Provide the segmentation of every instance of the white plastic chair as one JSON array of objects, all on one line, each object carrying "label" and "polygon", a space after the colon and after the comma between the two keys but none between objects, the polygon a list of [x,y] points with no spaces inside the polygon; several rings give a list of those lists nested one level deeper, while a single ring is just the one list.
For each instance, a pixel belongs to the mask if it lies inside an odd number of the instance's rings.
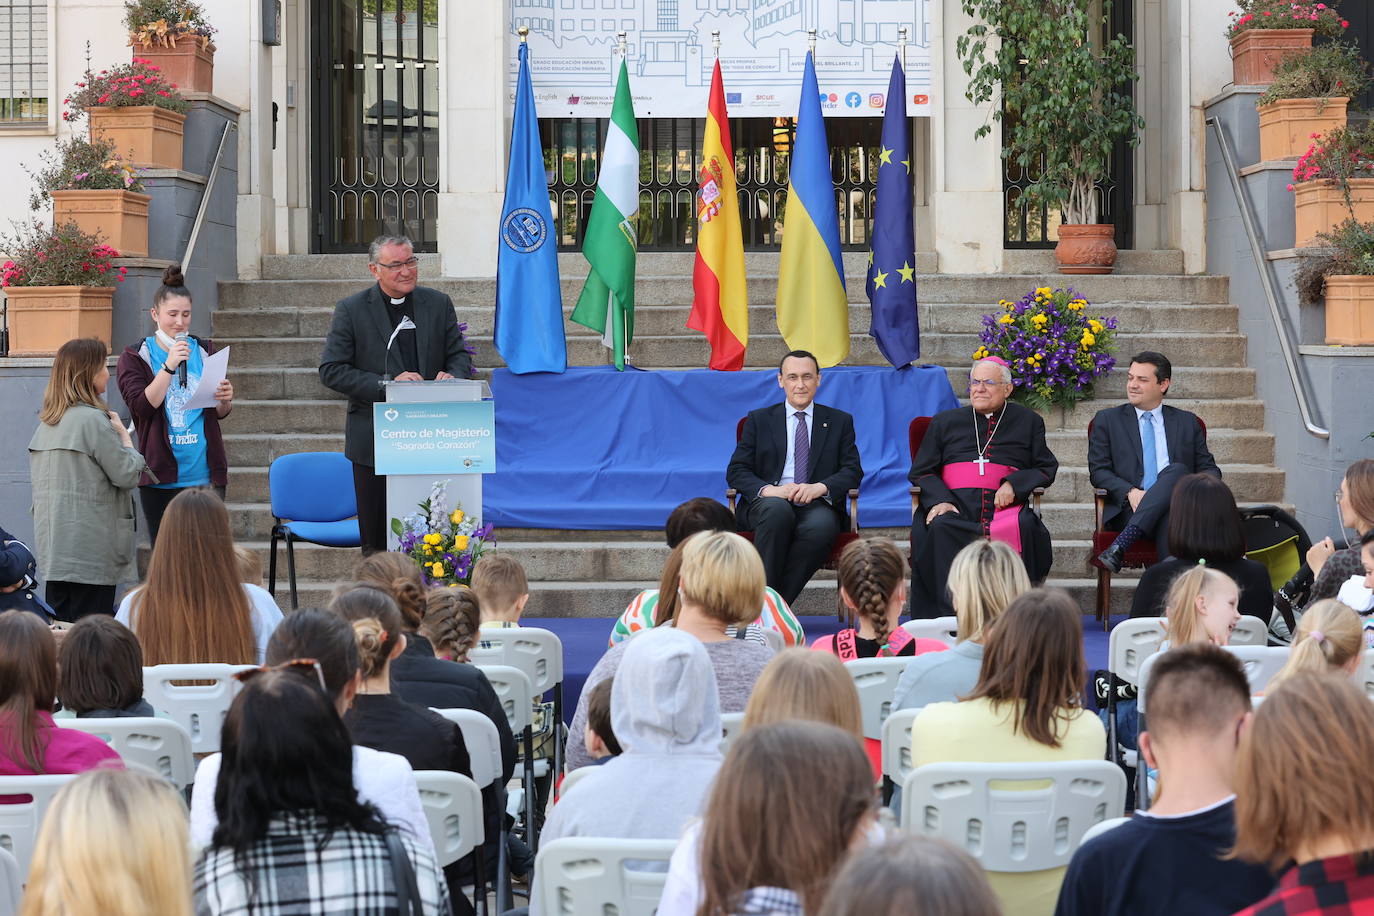
[{"label": "white plastic chair", "polygon": [[902,628],[915,638],[922,638],[938,640],[951,647],[955,645],[958,640],[957,629],[957,618],[953,616],[946,616],[929,619],[914,619],[902,624]]},{"label": "white plastic chair", "polygon": [[484,714],[476,710],[461,708],[444,709],[432,708],[433,712],[458,725],[462,733],[471,764],[473,780],[480,789],[500,781],[503,765],[498,731],[495,724]]},{"label": "white plastic chair", "polygon": [[559,800],[565,797],[572,787],[596,769],[594,766],[584,766],[568,772],[564,777],[558,788],[558,796]]},{"label": "white plastic chair", "polygon": [[1130,816],[1122,816],[1124,817],[1112,818],[1099,822],[1088,829],[1083,835],[1079,842],[1080,847],[1092,839],[1131,820]]},{"label": "white plastic chair", "polygon": [[455,772],[444,770],[417,770],[414,774],[440,867],[447,866],[481,846],[485,839],[481,792],[474,780]]},{"label": "white plastic chair", "polygon": [[[1128,618],[1116,624],[1109,634],[1108,672],[1119,682],[1139,686],[1139,672],[1146,659],[1158,652],[1165,637],[1167,622],[1163,617]],[[1136,765],[1136,751],[1120,746],[1117,737],[1116,692],[1114,683],[1107,700],[1108,720],[1108,750],[1112,760],[1132,767]]]},{"label": "white plastic chair", "polygon": [[40,827],[44,816],[54,797],[61,788],[76,778],[75,774],[0,776],[0,796],[31,796],[30,801],[0,804],[0,847],[13,855],[17,863],[20,877],[26,876],[33,856]]},{"label": "white plastic chair", "polygon": [[196,767],[191,738],[186,729],[173,720],[149,717],[127,717],[123,718],[68,718],[55,720],[59,726],[92,734],[102,739],[118,753],[127,766],[143,769],[183,790],[193,783]]},{"label": "white plastic chair", "polygon": [[[179,723],[190,735],[193,754],[206,754],[220,751],[221,725],[240,686],[233,674],[254,666],[221,664],[198,664],[176,665],[170,664],[144,668],[144,697],[155,710]],[[174,684],[173,681],[212,681],[208,684]]]},{"label": "white plastic chair", "polygon": [[527,837],[527,841],[532,849],[538,850],[538,838],[535,818],[533,740],[533,693],[530,678],[520,669],[512,666],[496,665],[490,666],[478,665],[479,669],[484,673],[496,693],[514,735],[519,736],[523,743],[523,764],[522,787]]},{"label": "white plastic chair", "polygon": [[742,729],[745,714],[741,712],[720,714],[723,732],[720,747],[721,753],[725,754],[733,742],[739,735]]},{"label": "white plastic chair", "polygon": [[[925,765],[912,771],[904,788],[901,823],[909,831],[945,839],[973,855],[988,872],[1028,872],[1066,866],[1085,832],[1096,823],[1123,815],[1126,792],[1125,776],[1119,766],[1105,759],[1043,763],[982,763],[950,762]],[[1024,788],[1008,787],[1008,783],[1031,783]]]},{"label": "white plastic chair", "polygon": [[563,837],[550,842],[540,849],[536,859],[534,880],[539,883],[539,896],[547,912],[587,914],[615,913],[619,916],[652,916],[657,910],[667,875],[667,866],[676,844],[676,840],[613,839],[586,837]]},{"label": "white plastic chair", "polygon": [[[915,719],[924,707],[915,707],[891,711],[882,726],[882,772],[885,779],[894,787],[904,787],[913,768],[912,743],[912,727]],[[886,793],[890,798],[890,791]]]},{"label": "white plastic chair", "polygon": [[1284,646],[1275,647],[1231,644],[1225,648],[1238,657],[1243,665],[1252,695],[1263,693],[1270,681],[1287,662],[1290,652],[1290,647]]},{"label": "white plastic chair", "polygon": [[19,912],[23,883],[17,860],[13,854],[4,848],[0,848],[0,916],[14,916]]},{"label": "white plastic chair", "polygon": [[1229,646],[1267,646],[1268,640],[1268,623],[1260,618],[1247,615],[1241,617],[1231,634],[1229,642]]},{"label": "white plastic chair", "polygon": [[883,722],[890,712],[898,680],[910,662],[910,658],[889,658],[852,659],[844,664],[859,694],[864,737],[875,740],[882,740]]}]

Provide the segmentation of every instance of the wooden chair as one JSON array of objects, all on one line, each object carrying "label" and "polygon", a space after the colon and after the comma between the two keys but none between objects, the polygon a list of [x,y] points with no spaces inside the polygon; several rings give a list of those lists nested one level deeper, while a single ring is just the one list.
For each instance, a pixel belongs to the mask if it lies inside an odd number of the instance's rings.
[{"label": "wooden chair", "polygon": [[[1096,618],[1106,631],[1110,623],[1110,592],[1112,571],[1100,563],[1098,556],[1112,544],[1119,532],[1103,529],[1103,518],[1108,492],[1104,489],[1094,487],[1094,526],[1088,563],[1097,570],[1095,609]],[[1122,568],[1142,569],[1158,562],[1159,558],[1155,541],[1141,538],[1124,552]],[[1206,438],[1206,424],[1199,416],[1198,422],[1202,435]],[[1089,421],[1088,436],[1090,441],[1095,422]]]},{"label": "wooden chair", "polygon": [[[839,559],[845,548],[851,543],[859,539],[857,498],[859,494],[858,489],[849,489],[847,495],[849,522],[849,530],[838,533],[832,545],[830,555],[821,568],[833,571],[837,569]],[[839,595],[839,587],[837,582],[837,618],[848,626],[854,626],[853,616],[845,606]],[[726,492],[727,503],[731,513],[735,512],[739,492],[730,487]],[[740,439],[747,417],[739,419],[736,429],[736,442]],[[738,534],[753,542],[753,531],[742,531]]]}]

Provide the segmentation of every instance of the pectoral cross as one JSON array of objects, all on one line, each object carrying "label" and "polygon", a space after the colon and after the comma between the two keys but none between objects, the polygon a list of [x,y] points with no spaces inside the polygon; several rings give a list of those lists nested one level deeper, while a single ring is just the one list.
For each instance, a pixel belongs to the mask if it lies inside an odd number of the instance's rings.
[{"label": "pectoral cross", "polygon": [[980,477],[985,475],[985,466],[988,462],[987,458],[980,454],[976,459],[974,463],[978,464],[979,468],[978,472]]}]

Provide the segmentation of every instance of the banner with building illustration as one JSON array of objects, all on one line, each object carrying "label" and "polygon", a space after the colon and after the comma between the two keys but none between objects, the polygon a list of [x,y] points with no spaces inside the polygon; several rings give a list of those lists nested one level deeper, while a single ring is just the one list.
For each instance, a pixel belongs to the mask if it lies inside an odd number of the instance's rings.
[{"label": "banner with building illustration", "polygon": [[817,31],[815,64],[824,116],[878,117],[886,106],[889,74],[901,27],[906,26],[906,113],[923,117],[931,114],[930,0],[511,0],[509,26],[512,48],[507,94],[513,100],[517,73],[514,50],[517,28],[528,27],[534,90],[539,117],[610,117],[619,63],[616,32],[626,32],[633,104],[638,117],[699,118],[706,105],[714,62],[712,31],[720,31],[720,58],[731,117],[795,117],[810,29]]}]

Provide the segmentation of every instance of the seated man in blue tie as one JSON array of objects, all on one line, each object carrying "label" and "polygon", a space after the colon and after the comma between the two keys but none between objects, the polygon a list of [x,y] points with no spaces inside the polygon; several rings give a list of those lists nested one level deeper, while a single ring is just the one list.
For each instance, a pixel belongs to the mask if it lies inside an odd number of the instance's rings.
[{"label": "seated man in blue tie", "polygon": [[851,414],[813,402],[822,378],[817,359],[810,352],[798,350],[787,353],[780,365],[778,384],[786,394],[786,403],[750,411],[727,469],[727,484],[740,493],[737,519],[741,530],[752,530],[768,583],[790,606],[828,556],[836,535],[847,526],[846,491],[858,487],[863,475]]},{"label": "seated man in blue tie", "polygon": [[1099,411],[1095,416],[1089,446],[1088,461],[1091,485],[1107,490],[1103,521],[1105,529],[1121,532],[1097,559],[1114,573],[1122,568],[1125,551],[1140,538],[1153,539],[1160,559],[1168,556],[1168,512],[1173,489],[1179,479],[1191,473],[1206,473],[1221,478],[1221,473],[1207,445],[1205,432],[1194,413],[1161,404],[1171,384],[1171,362],[1159,352],[1147,351],[1136,354],[1129,365],[1127,387],[1128,404]]}]

